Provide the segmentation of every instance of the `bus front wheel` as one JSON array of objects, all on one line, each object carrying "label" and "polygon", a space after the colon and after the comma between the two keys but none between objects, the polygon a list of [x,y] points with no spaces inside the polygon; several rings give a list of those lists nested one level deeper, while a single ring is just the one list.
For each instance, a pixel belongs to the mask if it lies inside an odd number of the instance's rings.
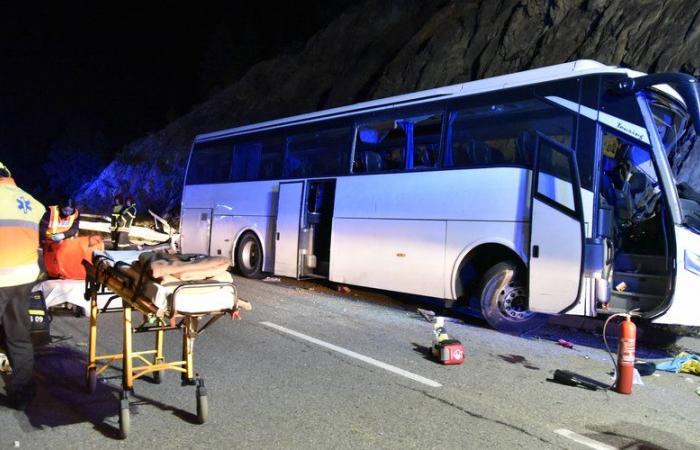
[{"label": "bus front wheel", "polygon": [[543,325],[547,321],[548,316],[527,310],[528,301],[527,296],[527,286],[522,273],[515,262],[506,261],[494,265],[483,275],[480,292],[480,303],[483,316],[490,325],[497,330],[510,333],[520,333],[531,330]]},{"label": "bus front wheel", "polygon": [[255,234],[251,232],[247,232],[241,237],[236,249],[235,260],[236,266],[241,274],[248,278],[260,278],[262,275],[262,267],[263,259],[261,243]]}]

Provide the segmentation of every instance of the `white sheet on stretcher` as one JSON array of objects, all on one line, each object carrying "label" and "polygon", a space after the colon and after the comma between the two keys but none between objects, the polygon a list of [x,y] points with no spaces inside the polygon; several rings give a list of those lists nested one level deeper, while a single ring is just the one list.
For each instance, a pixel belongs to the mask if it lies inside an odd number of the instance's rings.
[{"label": "white sheet on stretcher", "polygon": [[[85,290],[85,280],[73,280],[53,279],[40,282],[33,287],[32,291],[41,291],[43,295],[48,308],[59,306],[65,303],[72,304],[83,308],[84,315],[89,316],[90,302],[84,298]],[[100,295],[97,299],[99,308],[103,308],[109,299],[109,296]],[[118,298],[110,303],[110,308],[121,308],[121,299]]]},{"label": "white sheet on stretcher", "polygon": [[[175,305],[170,304],[171,297],[177,285],[165,286],[148,279],[143,288],[143,294],[152,301],[155,306],[161,311],[167,311],[173,306],[178,313],[205,313],[231,309],[235,306],[235,297],[230,286],[214,287],[201,286],[203,287],[179,289],[175,301]],[[105,251],[100,254],[110,258],[109,265],[115,265],[115,260],[130,263],[136,261],[141,251]],[[122,272],[129,275],[134,281],[138,281],[138,273],[131,268],[120,268]]]}]

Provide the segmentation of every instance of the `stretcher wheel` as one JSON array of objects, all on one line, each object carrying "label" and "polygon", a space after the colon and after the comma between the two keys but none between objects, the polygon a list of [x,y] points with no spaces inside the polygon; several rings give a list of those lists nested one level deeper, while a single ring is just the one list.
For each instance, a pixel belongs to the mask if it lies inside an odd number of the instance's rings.
[{"label": "stretcher wheel", "polygon": [[203,424],[208,420],[208,400],[206,390],[203,385],[197,387],[196,397],[197,401],[197,417],[198,423]]},{"label": "stretcher wheel", "polygon": [[89,368],[88,371],[87,375],[86,380],[87,389],[90,394],[94,393],[96,391],[97,381],[96,368]]},{"label": "stretcher wheel", "polygon": [[157,384],[161,384],[162,380],[162,372],[160,371],[155,371],[157,372],[153,372],[152,375],[153,382]]},{"label": "stretcher wheel", "polygon": [[121,439],[126,439],[130,431],[130,415],[128,399],[122,399],[121,402],[119,414],[119,427],[120,435]]}]

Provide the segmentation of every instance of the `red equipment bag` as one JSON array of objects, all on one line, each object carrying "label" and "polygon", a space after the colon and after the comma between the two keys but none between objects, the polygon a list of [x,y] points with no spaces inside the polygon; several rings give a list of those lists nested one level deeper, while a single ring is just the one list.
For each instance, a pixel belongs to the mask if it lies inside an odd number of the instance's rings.
[{"label": "red equipment bag", "polygon": [[453,339],[450,339],[439,342],[436,347],[439,351],[439,358],[441,363],[445,365],[461,365],[464,361],[464,349],[463,345],[460,341]]},{"label": "red equipment bag", "polygon": [[93,252],[96,251],[104,250],[104,243],[102,237],[98,236],[83,236],[69,239],[63,241],[46,243],[43,247],[45,268],[50,278],[71,279],[78,280],[85,279],[86,275],[85,270],[82,264],[83,258],[91,262]]}]

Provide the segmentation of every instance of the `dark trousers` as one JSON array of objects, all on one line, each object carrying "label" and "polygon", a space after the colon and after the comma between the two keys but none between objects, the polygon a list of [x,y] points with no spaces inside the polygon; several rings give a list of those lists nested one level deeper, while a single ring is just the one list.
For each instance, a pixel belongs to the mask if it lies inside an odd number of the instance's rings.
[{"label": "dark trousers", "polygon": [[119,231],[119,232],[115,231],[111,233],[113,245],[113,250],[125,250],[130,249],[131,245],[129,238],[129,232]]},{"label": "dark trousers", "polygon": [[7,391],[12,394],[31,389],[33,384],[32,377],[34,362],[34,355],[30,332],[30,320],[28,312],[29,296],[33,283],[7,287],[0,287],[0,318],[5,335],[8,355],[13,372]]}]

